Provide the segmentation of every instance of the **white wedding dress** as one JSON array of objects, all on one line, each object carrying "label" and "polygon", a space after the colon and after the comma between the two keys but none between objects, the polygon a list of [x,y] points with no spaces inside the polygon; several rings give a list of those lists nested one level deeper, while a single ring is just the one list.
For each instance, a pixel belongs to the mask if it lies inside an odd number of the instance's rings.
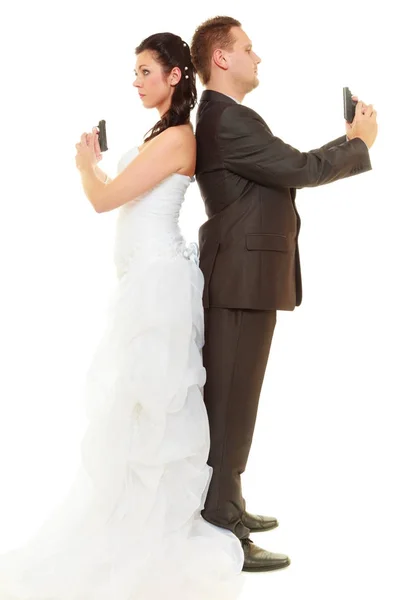
[{"label": "white wedding dress", "polygon": [[[239,597],[243,586],[243,551],[239,540],[231,532],[208,523],[200,516],[213,469],[207,465],[210,439],[202,388],[206,375],[202,362],[202,348],[204,341],[202,295],[204,280],[198,265],[198,245],[185,243],[178,224],[179,214],[191,177],[175,173],[138,199],[119,208],[115,239],[115,262],[118,279],[111,297],[107,325],[88,372],[85,394],[88,426],[82,441],[81,463],[69,493],[26,546],[0,556],[0,600],[232,600]],[[136,146],[122,156],[117,166],[119,173],[139,153]]]}]

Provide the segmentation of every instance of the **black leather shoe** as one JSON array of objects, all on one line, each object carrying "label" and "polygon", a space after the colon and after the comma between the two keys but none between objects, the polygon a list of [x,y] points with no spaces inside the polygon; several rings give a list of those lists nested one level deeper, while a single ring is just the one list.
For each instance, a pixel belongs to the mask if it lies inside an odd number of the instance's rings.
[{"label": "black leather shoe", "polygon": [[286,567],[290,565],[290,561],[289,557],[283,554],[272,553],[261,548],[254,544],[250,538],[245,538],[241,540],[244,556],[244,564],[242,570],[245,571],[267,571],[274,570]]},{"label": "black leather shoe", "polygon": [[276,518],[248,513],[245,511],[242,516],[242,523],[252,532],[262,532],[270,530],[278,526],[278,522]]}]

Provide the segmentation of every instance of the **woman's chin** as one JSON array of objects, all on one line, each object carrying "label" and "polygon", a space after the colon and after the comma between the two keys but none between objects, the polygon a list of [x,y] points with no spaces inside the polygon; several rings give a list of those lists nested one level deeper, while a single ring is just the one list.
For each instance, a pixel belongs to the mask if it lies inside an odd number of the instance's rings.
[{"label": "woman's chin", "polygon": [[142,97],[141,100],[143,107],[149,109],[153,108],[157,105],[149,101],[146,97]]}]

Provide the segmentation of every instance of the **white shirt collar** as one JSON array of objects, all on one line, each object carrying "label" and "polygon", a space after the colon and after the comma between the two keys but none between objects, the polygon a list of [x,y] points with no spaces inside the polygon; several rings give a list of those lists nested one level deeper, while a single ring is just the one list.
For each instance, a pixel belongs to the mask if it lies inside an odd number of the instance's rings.
[{"label": "white shirt collar", "polygon": [[235,98],[229,95],[225,94],[226,95],[237,103],[240,104],[240,102]]}]

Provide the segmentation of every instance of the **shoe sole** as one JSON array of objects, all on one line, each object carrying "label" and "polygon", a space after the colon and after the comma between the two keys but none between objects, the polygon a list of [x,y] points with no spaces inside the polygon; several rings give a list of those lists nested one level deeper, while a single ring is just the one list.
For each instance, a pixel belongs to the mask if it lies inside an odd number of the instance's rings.
[{"label": "shoe sole", "polygon": [[242,569],[242,571],[251,572],[256,572],[269,571],[281,569],[287,567],[291,564],[289,559],[287,563],[276,565],[269,566],[249,567],[245,567],[245,565]]}]

